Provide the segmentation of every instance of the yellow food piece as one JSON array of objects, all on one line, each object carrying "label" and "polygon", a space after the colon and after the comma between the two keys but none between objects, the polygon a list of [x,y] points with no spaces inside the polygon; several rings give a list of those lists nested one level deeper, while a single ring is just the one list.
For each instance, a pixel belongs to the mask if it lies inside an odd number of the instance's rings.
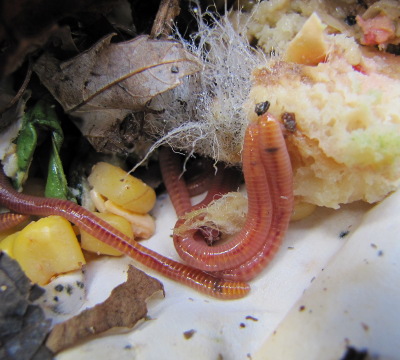
[{"label": "yellow food piece", "polygon": [[109,200],[104,203],[106,210],[111,213],[115,214],[124,218],[129,222],[132,228],[134,236],[143,239],[148,239],[154,234],[155,230],[155,220],[151,215],[147,214],[138,214],[127,210],[123,208]]},{"label": "yellow food piece", "polygon": [[317,15],[313,13],[296,36],[289,44],[286,53],[285,60],[299,64],[310,65],[316,65],[325,60],[328,52],[328,45],[325,39],[324,30],[326,26],[323,24]]},{"label": "yellow food piece", "polygon": [[50,216],[31,223],[18,233],[14,240],[13,253],[14,257],[30,280],[40,285],[44,285],[50,281],[53,276],[75,270],[79,269],[85,262],[83,254],[76,236],[70,223],[65,219],[59,216]]},{"label": "yellow food piece", "polygon": [[20,232],[15,232],[7,236],[2,240],[0,242],[0,250],[1,250],[11,257],[13,258],[14,257],[13,253],[14,254],[13,250],[14,242],[19,233]]},{"label": "yellow food piece", "polygon": [[112,201],[105,198],[95,190],[93,188],[90,192],[90,197],[93,203],[97,210],[101,213],[111,213],[122,217],[126,219],[130,224],[132,228],[134,237],[137,237],[143,239],[147,239],[151,237],[154,233],[156,228],[154,219],[151,215],[147,214],[141,214],[130,211],[116,204]]},{"label": "yellow food piece", "polygon": [[142,181],[125,172],[125,171],[118,167],[104,162],[99,162],[92,168],[92,172],[88,179],[90,185],[99,193],[120,206],[121,206],[128,210],[142,214],[146,213],[152,209],[156,200],[156,195],[153,189]]},{"label": "yellow food piece", "polygon": [[316,205],[304,202],[296,202],[294,206],[294,208],[293,213],[291,217],[291,221],[296,221],[301,220],[307,217],[313,213],[317,207]]},{"label": "yellow food piece", "polygon": [[[106,244],[84,231],[81,231],[81,247],[86,250],[94,253],[115,256],[119,256],[123,255],[121,252]],[[98,217],[105,221],[121,232],[126,235],[133,240],[133,231],[131,225],[127,220],[120,216],[114,214],[108,213],[93,213]]]}]

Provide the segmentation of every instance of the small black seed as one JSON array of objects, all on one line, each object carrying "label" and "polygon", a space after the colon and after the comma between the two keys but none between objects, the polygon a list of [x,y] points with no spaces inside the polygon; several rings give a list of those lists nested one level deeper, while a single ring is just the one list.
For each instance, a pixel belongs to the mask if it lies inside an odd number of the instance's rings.
[{"label": "small black seed", "polygon": [[268,101],[264,101],[266,102],[261,102],[256,104],[255,107],[255,113],[259,116],[260,116],[266,113],[268,110],[270,106],[270,102]]}]

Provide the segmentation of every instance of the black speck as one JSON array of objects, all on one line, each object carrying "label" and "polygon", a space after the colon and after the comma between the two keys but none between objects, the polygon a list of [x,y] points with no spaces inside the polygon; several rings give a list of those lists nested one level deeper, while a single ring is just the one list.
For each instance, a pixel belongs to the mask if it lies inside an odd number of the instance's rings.
[{"label": "black speck", "polygon": [[370,245],[373,249],[377,249],[377,245],[373,243],[370,244]]},{"label": "black speck", "polygon": [[67,285],[66,287],[66,291],[68,295],[72,295],[73,291],[73,287],[71,285]]},{"label": "black speck", "polygon": [[89,85],[90,81],[86,81],[85,80],[84,85],[85,88]]},{"label": "black speck", "polygon": [[341,231],[339,235],[339,238],[343,238],[347,236],[348,235],[350,231],[348,230],[343,230],[345,231]]},{"label": "black speck", "polygon": [[301,312],[305,310],[305,306],[303,305],[302,304],[299,308],[300,313]]},{"label": "black speck", "polygon": [[290,250],[294,250],[294,247],[292,246],[288,246],[287,249]]},{"label": "black speck", "polygon": [[245,328],[246,327],[245,323],[240,323],[239,327],[240,325],[240,328]]},{"label": "black speck", "polygon": [[54,296],[53,299],[55,302],[58,302],[59,300],[58,296]]},{"label": "black speck", "polygon": [[132,349],[132,345],[130,344],[126,345],[125,345],[124,349],[127,350]]},{"label": "black speck", "polygon": [[383,256],[383,254],[384,254],[382,250],[379,250],[378,252],[378,256]]},{"label": "black speck", "polygon": [[264,101],[266,102],[261,102],[256,104],[254,110],[257,115],[260,116],[266,113],[268,110],[270,106],[270,102],[268,101]]},{"label": "black speck", "polygon": [[257,320],[258,322],[258,319],[250,315],[249,315],[244,319],[249,320],[251,320],[256,322]]},{"label": "black speck", "polygon": [[59,284],[55,286],[54,290],[58,292],[62,292],[64,288],[65,287],[61,284]]},{"label": "black speck", "polygon": [[353,347],[349,346],[346,351],[341,360],[362,360],[367,359],[368,353],[366,350],[358,350]]},{"label": "black speck", "polygon": [[175,65],[171,67],[171,72],[174,73],[179,73],[179,67]]},{"label": "black speck", "polygon": [[78,288],[83,289],[84,287],[84,283],[80,281],[77,281],[76,284]]},{"label": "black speck", "polygon": [[191,330],[185,331],[183,334],[183,335],[186,340],[191,339],[196,332],[196,330],[192,329]]},{"label": "black speck", "polygon": [[356,16],[354,15],[351,15],[347,16],[344,20],[345,23],[350,26],[354,26],[357,22],[356,21]]}]

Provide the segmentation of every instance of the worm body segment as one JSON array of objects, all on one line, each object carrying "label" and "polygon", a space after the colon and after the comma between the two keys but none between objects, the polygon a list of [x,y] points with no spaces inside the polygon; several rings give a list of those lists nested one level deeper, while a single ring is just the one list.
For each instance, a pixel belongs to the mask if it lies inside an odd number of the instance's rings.
[{"label": "worm body segment", "polygon": [[264,170],[258,145],[260,136],[258,124],[249,124],[245,138],[245,144],[243,152],[243,170],[248,193],[248,212],[245,224],[242,230],[232,239],[227,243],[220,245],[210,247],[205,242],[196,240],[195,237],[196,230],[189,231],[183,236],[174,235],[174,242],[176,250],[182,259],[186,261],[189,265],[205,271],[219,271],[238,266],[258,253],[263,246],[271,221],[271,203],[266,174]]},{"label": "worm body segment", "polygon": [[165,257],[133,241],[126,236],[101,219],[97,217],[84,208],[70,201],[50,198],[43,198],[22,194],[14,190],[6,178],[3,172],[0,170],[0,204],[17,213],[42,216],[57,215],[62,216],[83,230],[109,245],[147,266],[172,279],[187,285],[199,291],[214,297],[224,299],[234,299],[243,297],[251,290],[247,283],[226,280],[222,280],[198,270],[172,260]]}]

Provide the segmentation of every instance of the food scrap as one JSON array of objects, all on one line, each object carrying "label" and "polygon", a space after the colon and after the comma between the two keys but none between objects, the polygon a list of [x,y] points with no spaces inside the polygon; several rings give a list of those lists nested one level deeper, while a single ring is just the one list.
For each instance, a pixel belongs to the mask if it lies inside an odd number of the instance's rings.
[{"label": "food scrap", "polygon": [[163,286],[159,281],[149,276],[132,266],[129,266],[127,281],[115,288],[110,295],[104,302],[84,311],[78,315],[60,324],[55,325],[50,333],[46,343],[47,347],[56,353],[61,351],[76,344],[89,339],[93,336],[104,332],[113,328],[131,328],[140,320],[146,318],[147,312],[146,299],[161,290],[164,294]]}]

